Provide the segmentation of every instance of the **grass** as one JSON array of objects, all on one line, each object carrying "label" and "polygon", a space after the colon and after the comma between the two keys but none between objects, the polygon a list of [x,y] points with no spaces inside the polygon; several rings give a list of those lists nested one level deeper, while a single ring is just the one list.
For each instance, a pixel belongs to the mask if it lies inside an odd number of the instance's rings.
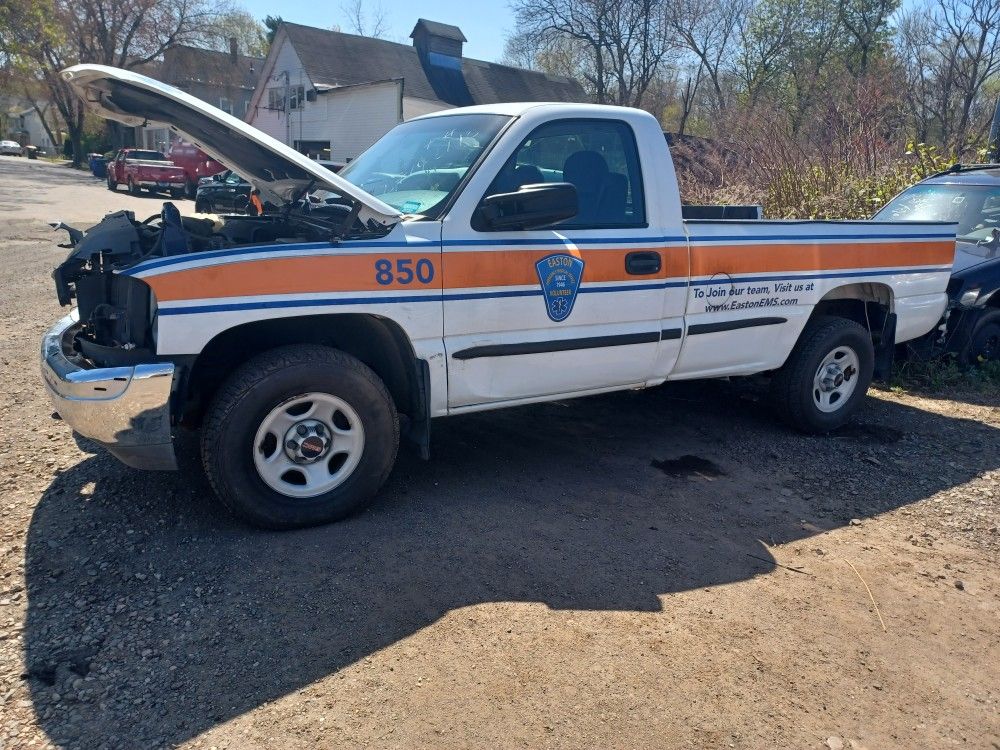
[{"label": "grass", "polygon": [[949,358],[940,358],[930,361],[921,361],[909,360],[895,364],[889,384],[890,391],[897,393],[907,393],[917,391],[932,394],[939,394],[946,391],[973,392],[983,395],[996,395],[1000,404],[1000,362],[991,362],[978,367],[962,367]]}]

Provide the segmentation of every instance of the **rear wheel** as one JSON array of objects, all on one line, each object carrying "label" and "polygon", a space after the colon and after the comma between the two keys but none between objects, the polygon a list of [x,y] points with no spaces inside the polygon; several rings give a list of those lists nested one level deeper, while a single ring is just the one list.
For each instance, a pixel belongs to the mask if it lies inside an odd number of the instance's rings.
[{"label": "rear wheel", "polygon": [[981,314],[974,327],[970,336],[968,344],[961,354],[961,360],[963,364],[976,366],[1000,361],[1000,309],[988,309]]},{"label": "rear wheel", "polygon": [[874,350],[869,332],[855,321],[834,317],[822,317],[808,324],[785,364],[774,376],[771,384],[772,396],[779,414],[788,424],[804,432],[823,433],[836,429],[848,421],[865,395],[872,379],[874,360]]},{"label": "rear wheel", "polygon": [[258,356],[241,366],[220,389],[209,410],[202,432],[202,459],[207,474],[220,500],[240,517],[260,527],[281,529],[318,525],[342,519],[365,505],[381,487],[394,464],[399,438],[399,423],[394,404],[382,381],[365,364],[342,352],[322,346],[300,345],[277,348]]}]

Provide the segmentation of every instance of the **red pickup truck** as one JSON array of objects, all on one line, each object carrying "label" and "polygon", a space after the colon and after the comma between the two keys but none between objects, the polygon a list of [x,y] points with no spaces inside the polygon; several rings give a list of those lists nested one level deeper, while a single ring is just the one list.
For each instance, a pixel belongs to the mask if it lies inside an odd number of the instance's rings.
[{"label": "red pickup truck", "polygon": [[158,151],[139,149],[120,149],[107,167],[107,184],[109,190],[116,191],[119,184],[125,184],[131,194],[138,195],[143,188],[151,192],[168,192],[172,198],[183,197],[186,178],[183,170]]},{"label": "red pickup truck", "polygon": [[225,171],[228,167],[213,159],[193,144],[182,141],[175,141],[168,151],[168,158],[176,165],[184,170],[186,182],[185,187],[188,198],[195,199],[200,178],[214,175]]}]

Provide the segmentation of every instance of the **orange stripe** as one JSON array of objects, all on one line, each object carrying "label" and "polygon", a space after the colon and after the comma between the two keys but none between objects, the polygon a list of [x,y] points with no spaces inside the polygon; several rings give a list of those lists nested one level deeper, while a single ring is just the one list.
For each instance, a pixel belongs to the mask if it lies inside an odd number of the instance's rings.
[{"label": "orange stripe", "polygon": [[[530,285],[539,283],[535,265],[538,260],[555,253],[568,254],[582,258],[585,262],[583,282],[604,282],[675,277],[685,277],[687,273],[687,251],[686,247],[656,248],[641,248],[592,249],[567,251],[561,250],[519,250],[476,252],[452,252],[444,254],[445,270],[444,284],[446,289]],[[638,277],[628,275],[625,270],[625,257],[628,253],[638,251],[659,251],[665,259],[659,274]]]},{"label": "orange stripe", "polygon": [[[161,301],[256,295],[391,290],[417,290],[440,289],[440,254],[414,254],[405,257],[412,259],[414,267],[420,259],[428,259],[434,266],[436,272],[430,284],[422,284],[415,274],[411,283],[406,285],[396,282],[384,285],[376,280],[375,263],[381,256],[371,254],[309,257],[272,258],[188,269],[159,275],[145,279],[153,289],[157,299]],[[394,265],[397,258],[390,255],[389,260]]]},{"label": "orange stripe", "polygon": [[724,245],[693,245],[691,252],[691,276],[709,276],[717,273],[738,274],[760,272],[801,271],[929,265],[950,265],[953,261],[955,246],[953,241],[938,242],[907,242],[873,243]]},{"label": "orange stripe", "polygon": [[[606,282],[661,278],[684,278],[688,276],[688,251],[685,246],[658,249],[665,257],[660,274],[638,277],[625,273],[625,255],[640,248],[588,249],[582,251],[524,250],[474,251],[387,256],[393,268],[393,283],[378,284],[375,262],[383,257],[375,253],[305,257],[276,257],[186,269],[145,278],[160,301],[264,295],[414,290],[497,287],[538,284],[535,262],[555,252],[568,252],[585,260],[584,282]],[[709,276],[719,273],[732,274],[951,264],[954,253],[954,242],[720,245],[694,245],[691,249],[691,276]],[[400,284],[394,267],[400,258],[409,258],[414,265],[423,258],[434,264],[434,278],[429,284],[422,284],[415,274],[410,284]]]}]

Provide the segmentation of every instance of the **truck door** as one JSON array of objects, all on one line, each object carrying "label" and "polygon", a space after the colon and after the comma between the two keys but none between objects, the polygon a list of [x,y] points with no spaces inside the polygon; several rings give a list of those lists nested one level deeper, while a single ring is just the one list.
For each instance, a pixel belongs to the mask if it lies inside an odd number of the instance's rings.
[{"label": "truck door", "polygon": [[[644,383],[652,377],[659,347],[664,300],[664,240],[651,221],[635,133],[623,119],[589,117],[516,123],[462,192],[443,224],[444,334],[449,384],[449,408],[475,407],[557,394],[584,393]],[[512,192],[527,184],[569,182],[576,187],[580,210],[575,218],[545,230],[492,231],[477,212],[486,196]]]}]

